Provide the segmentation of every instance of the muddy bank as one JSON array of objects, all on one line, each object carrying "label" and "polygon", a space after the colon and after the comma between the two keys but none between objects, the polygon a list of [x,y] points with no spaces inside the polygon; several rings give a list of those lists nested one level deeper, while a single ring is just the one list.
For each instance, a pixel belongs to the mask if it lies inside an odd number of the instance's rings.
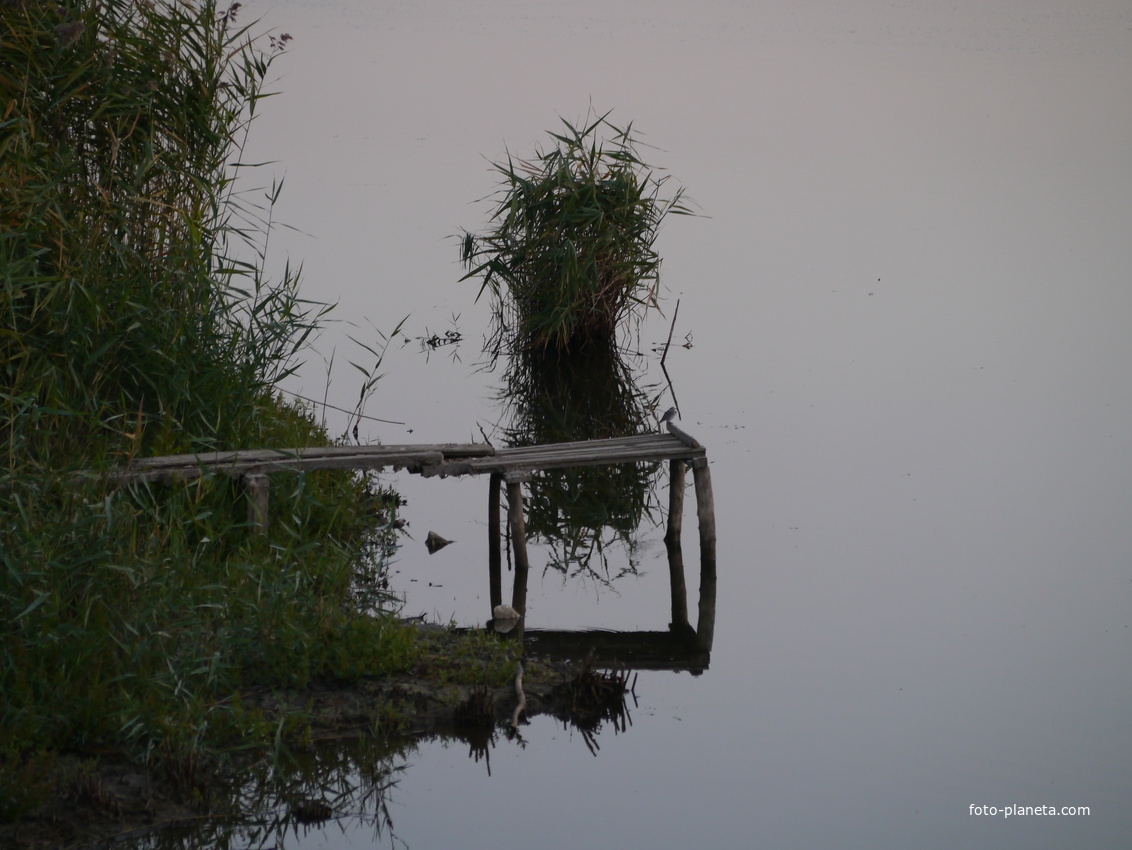
[{"label": "muddy bank", "polygon": [[[246,706],[259,710],[267,722],[302,724],[301,747],[312,750],[352,740],[368,739],[388,744],[391,753],[422,736],[444,735],[466,740],[500,731],[521,735],[522,723],[512,729],[516,709],[523,698],[523,719],[544,713],[563,718],[578,717],[583,733],[596,716],[593,707],[580,704],[579,695],[593,690],[593,671],[581,664],[522,659],[521,695],[516,691],[514,647],[506,642],[473,639],[449,630],[425,627],[420,635],[424,649],[415,670],[400,676],[351,682],[318,681],[301,690],[253,690],[240,696]],[[169,827],[190,827],[219,818],[240,818],[227,791],[255,765],[262,767],[272,756],[260,750],[210,764],[165,765],[159,770],[149,770],[110,753],[59,756],[52,770],[54,795],[18,823],[0,825],[0,848],[14,850],[109,847]],[[333,814],[317,801],[293,804],[286,816],[301,822],[320,820]],[[579,681],[588,682],[580,691],[575,685]]]}]

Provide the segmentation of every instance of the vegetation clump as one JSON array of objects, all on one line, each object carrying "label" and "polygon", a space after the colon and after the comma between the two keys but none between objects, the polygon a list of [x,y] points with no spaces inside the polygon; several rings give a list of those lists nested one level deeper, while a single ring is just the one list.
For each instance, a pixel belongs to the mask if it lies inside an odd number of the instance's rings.
[{"label": "vegetation clump", "polygon": [[383,543],[370,482],[340,472],[274,478],[270,537],[251,535],[235,484],[207,477],[166,487],[74,476],[75,470],[102,470],[140,456],[250,447],[324,445],[331,441],[309,411],[283,400],[276,390],[323,311],[300,298],[290,269],[277,284],[264,278],[266,234],[278,185],[257,202],[237,189],[240,149],[264,90],[268,68],[289,37],[257,39],[236,23],[237,3],[223,11],[211,0],[191,4],[165,0],[9,0],[0,7],[0,820],[18,817],[47,793],[48,767],[57,754],[116,753],[167,771],[196,775],[218,751],[277,740],[293,727],[268,723],[240,694],[261,686],[301,686],[317,675],[346,680],[410,666],[416,650],[408,633],[369,599],[362,613],[355,598],[358,569],[369,573]]},{"label": "vegetation clump", "polygon": [[654,247],[662,223],[668,214],[689,214],[681,188],[666,199],[662,193],[669,176],[659,176],[640,158],[631,125],[621,129],[610,122],[606,113],[577,128],[563,119],[564,132],[550,134],[555,147],[528,160],[507,159],[494,165],[503,178],[487,232],[462,234],[461,257],[468,270],[463,279],[482,277],[480,294],[489,289],[495,302],[497,321],[496,349],[503,343],[522,349],[567,351],[594,341],[610,342],[624,323],[656,304],[661,259]]}]

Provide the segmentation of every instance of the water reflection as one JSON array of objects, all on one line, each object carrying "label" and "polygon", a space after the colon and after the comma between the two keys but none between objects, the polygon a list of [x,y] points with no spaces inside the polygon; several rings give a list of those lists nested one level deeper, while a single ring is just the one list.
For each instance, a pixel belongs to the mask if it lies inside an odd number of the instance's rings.
[{"label": "water reflection", "polygon": [[[394,818],[397,786],[414,757],[431,744],[467,746],[468,759],[491,772],[491,753],[504,741],[525,750],[524,725],[504,720],[511,707],[499,695],[481,686],[472,689],[465,704],[456,710],[452,726],[438,733],[389,739],[369,729],[345,730],[316,739],[310,748],[291,751],[284,746],[241,769],[230,782],[216,778],[204,793],[207,813],[156,828],[148,827],[121,834],[92,846],[128,848],[135,850],[187,850],[204,847],[234,850],[299,850],[309,847],[407,845],[397,834]],[[602,673],[590,658],[582,663],[573,678],[531,687],[535,714],[549,714],[569,730],[579,732],[588,751],[596,757],[600,749],[599,736],[609,727],[617,735],[632,726],[628,699],[636,703],[635,680],[628,672]]]},{"label": "water reflection", "polygon": [[[614,343],[592,343],[566,355],[520,350],[509,356],[500,395],[504,408],[502,431],[505,445],[511,447],[631,436],[650,432],[657,426],[650,412],[657,406],[635,382],[632,370]],[[584,575],[605,584],[638,571],[637,534],[643,522],[654,519],[657,506],[655,491],[660,464],[620,464],[538,471],[530,477],[525,505],[527,538],[549,544],[548,568],[567,576]],[[609,548],[618,543],[628,554],[627,563],[612,575]]]},{"label": "water reflection", "polygon": [[372,845],[396,839],[389,806],[390,796],[416,745],[410,742],[385,742],[367,735],[351,734],[337,740],[322,740],[308,750],[282,753],[248,766],[232,784],[210,788],[210,813],[132,838],[128,834],[108,841],[106,846],[126,846],[140,850],[185,850],[204,847],[238,850],[276,850],[308,846],[317,838],[321,847],[334,835],[368,833]]},{"label": "water reflection", "polygon": [[[498,620],[489,621],[488,628],[502,632],[503,637],[521,642],[523,654],[554,660],[580,660],[605,669],[640,669],[686,671],[698,675],[708,668],[714,636],[716,596],[716,567],[714,559],[701,558],[697,623],[693,628],[688,617],[687,590],[679,533],[668,538],[668,560],[671,596],[671,620],[667,631],[558,630],[525,628],[526,578],[523,570],[516,570],[511,607],[520,614],[517,622],[507,619],[503,629],[496,629]],[[489,583],[493,595],[499,592],[496,583],[500,579],[489,570]]]}]

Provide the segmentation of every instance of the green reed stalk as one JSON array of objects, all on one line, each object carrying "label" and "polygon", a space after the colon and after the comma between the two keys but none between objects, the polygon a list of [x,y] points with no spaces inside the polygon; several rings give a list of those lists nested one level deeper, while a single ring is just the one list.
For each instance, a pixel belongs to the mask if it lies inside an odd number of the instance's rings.
[{"label": "green reed stalk", "polygon": [[563,119],[564,132],[550,134],[556,146],[528,160],[508,159],[494,166],[503,177],[488,229],[482,234],[463,233],[460,254],[469,271],[463,278],[482,278],[480,294],[489,289],[495,302],[500,341],[526,348],[570,349],[592,340],[612,340],[628,320],[656,304],[661,259],[654,247],[661,225],[667,214],[690,214],[681,189],[668,198],[661,197],[668,176],[659,177],[639,156],[631,125],[622,129],[609,122],[607,113],[577,128]]}]

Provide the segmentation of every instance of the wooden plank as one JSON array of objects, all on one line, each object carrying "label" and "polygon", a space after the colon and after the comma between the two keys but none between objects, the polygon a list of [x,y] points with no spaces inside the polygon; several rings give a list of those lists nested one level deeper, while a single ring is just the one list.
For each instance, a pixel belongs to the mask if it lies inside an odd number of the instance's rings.
[{"label": "wooden plank", "polygon": [[608,464],[654,462],[678,458],[687,459],[705,456],[706,452],[701,449],[698,453],[681,445],[647,451],[624,449],[620,450],[570,454],[566,453],[539,455],[530,454],[516,457],[499,454],[491,458],[483,458],[467,461],[463,466],[469,474],[480,474],[524,469],[529,471]]},{"label": "wooden plank", "polygon": [[690,448],[699,449],[704,447],[696,440],[670,421],[666,423],[670,433]]},{"label": "wooden plank", "polygon": [[315,457],[303,454],[295,455],[278,454],[250,459],[244,458],[184,465],[163,464],[158,466],[117,468],[107,471],[107,478],[118,481],[135,480],[166,482],[198,478],[209,473],[232,475],[275,472],[288,470],[303,471],[334,469],[343,470],[348,469],[359,470],[407,467],[418,468],[443,464],[444,456],[440,451],[419,451],[411,453],[405,452],[383,453],[371,452],[349,455],[343,454]]},{"label": "wooden plank", "polygon": [[273,460],[250,463],[235,463],[224,466],[224,470],[268,472],[290,470],[313,471],[311,470],[379,469],[390,467],[418,468],[430,465],[440,465],[443,461],[443,455],[439,452],[420,452],[411,454],[405,453],[390,455],[369,454],[362,456],[348,456],[317,458],[278,458]]},{"label": "wooden plank", "polygon": [[496,450],[494,457],[517,457],[528,454],[539,456],[562,454],[589,454],[595,452],[617,451],[622,449],[646,452],[682,444],[671,436],[658,434],[646,434],[629,437],[594,440],[565,442],[503,448]]},{"label": "wooden plank", "polygon": [[212,452],[133,459],[124,469],[130,470],[204,466],[219,466],[280,460],[319,460],[329,458],[348,458],[389,457],[438,453],[447,458],[490,456],[496,450],[488,444],[406,444],[401,445],[345,446],[244,450]]}]

